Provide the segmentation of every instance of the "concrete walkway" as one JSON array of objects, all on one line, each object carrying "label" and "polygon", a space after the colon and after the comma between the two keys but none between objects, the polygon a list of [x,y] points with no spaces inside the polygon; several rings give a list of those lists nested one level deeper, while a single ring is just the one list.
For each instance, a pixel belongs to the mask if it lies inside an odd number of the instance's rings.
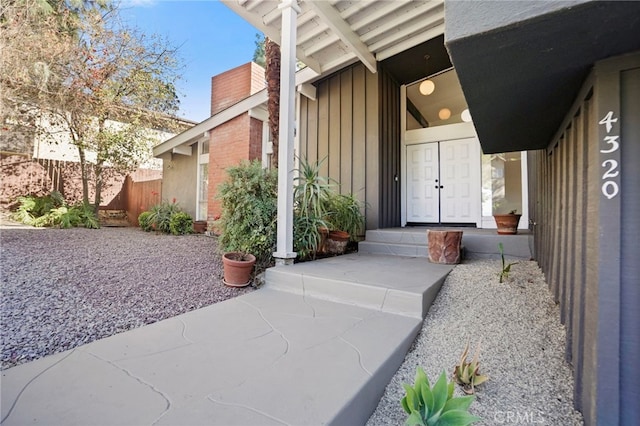
[{"label": "concrete walkway", "polygon": [[315,425],[321,424],[352,425],[364,424],[377,405],[386,385],[399,366],[421,326],[423,316],[452,267],[427,263],[426,259],[355,254],[268,270],[265,287],[252,293],[6,370],[2,374],[2,425],[44,424],[51,425]]}]

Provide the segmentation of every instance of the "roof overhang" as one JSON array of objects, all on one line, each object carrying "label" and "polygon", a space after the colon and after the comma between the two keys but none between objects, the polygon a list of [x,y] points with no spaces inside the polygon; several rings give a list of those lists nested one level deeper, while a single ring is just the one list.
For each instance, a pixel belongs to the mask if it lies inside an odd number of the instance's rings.
[{"label": "roof overhang", "polygon": [[208,137],[208,132],[222,124],[244,113],[250,112],[252,110],[267,102],[267,91],[265,89],[244,99],[224,110],[214,115],[191,128],[158,145],[153,148],[153,156],[158,157],[169,152],[182,153],[187,151],[182,150],[181,146],[190,145],[197,142],[202,139]]},{"label": "roof overhang", "polygon": [[[307,80],[323,76],[360,60],[372,72],[376,72],[378,62],[411,48],[444,33],[444,0],[322,0],[318,1],[298,0],[301,11],[296,20],[297,35],[296,52],[297,59],[305,63],[309,69],[314,71],[315,75]],[[231,9],[244,19],[277,43],[281,43],[281,0],[221,0]]]},{"label": "roof overhang", "polygon": [[446,23],[445,42],[465,95],[484,153],[491,153],[546,148],[556,132],[595,61],[640,49],[640,2],[602,2],[589,0],[571,1],[446,1],[445,15]]}]

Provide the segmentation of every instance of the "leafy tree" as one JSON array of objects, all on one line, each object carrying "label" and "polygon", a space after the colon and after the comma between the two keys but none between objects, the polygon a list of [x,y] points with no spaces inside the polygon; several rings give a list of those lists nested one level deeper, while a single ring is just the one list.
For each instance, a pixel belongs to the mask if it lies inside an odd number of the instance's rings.
[{"label": "leafy tree", "polygon": [[55,131],[67,134],[78,150],[81,165],[84,203],[89,203],[89,182],[93,178],[95,187],[94,208],[100,204],[103,172],[107,166],[125,172],[132,170],[148,156],[155,134],[151,129],[173,130],[176,121],[170,118],[179,109],[175,86],[178,77],[177,50],[156,35],[146,35],[125,26],[119,18],[117,7],[108,0],[4,0],[0,18],[0,40],[3,53],[1,74],[3,111],[3,126],[30,128],[33,132],[55,137]]},{"label": "leafy tree", "polygon": [[265,37],[257,33],[255,35],[255,48],[253,56],[252,61],[265,68],[266,63],[265,54]]}]

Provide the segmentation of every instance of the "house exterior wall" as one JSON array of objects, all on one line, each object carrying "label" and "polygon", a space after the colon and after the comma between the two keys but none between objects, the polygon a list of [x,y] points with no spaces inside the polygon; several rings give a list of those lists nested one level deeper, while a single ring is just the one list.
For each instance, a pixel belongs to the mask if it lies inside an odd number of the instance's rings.
[{"label": "house exterior wall", "polygon": [[262,159],[262,122],[245,113],[217,127],[210,132],[208,198],[207,219],[212,220],[221,213],[220,203],[216,196],[218,186],[227,178],[226,169],[247,160]]},{"label": "house exterior wall", "polygon": [[211,82],[211,116],[256,93],[265,88],[265,80],[264,69],[260,66],[252,62],[250,62],[212,77]]},{"label": "house exterior wall", "polygon": [[381,65],[378,71],[379,76],[380,118],[380,213],[379,228],[396,227],[401,226],[401,193],[400,180],[401,168],[401,139],[400,98],[401,94],[400,86]]},{"label": "house exterior wall", "polygon": [[359,63],[342,70],[317,83],[317,97],[315,101],[301,95],[300,103],[299,146],[301,159],[306,157],[309,162],[322,161],[321,174],[329,177],[339,183],[340,193],[352,193],[365,204],[366,224],[368,229],[379,228],[380,212],[379,174],[380,168],[379,76],[368,71],[364,65]]},{"label": "house exterior wall", "polygon": [[[586,425],[607,424],[633,425],[640,416],[640,410],[636,402],[640,394],[636,385],[640,369],[634,359],[640,351],[640,291],[638,284],[640,251],[638,247],[640,204],[640,116],[640,53],[599,62],[587,80],[557,135],[546,150],[532,152],[529,158],[533,176],[531,217],[535,223],[535,255],[547,278],[551,291],[561,310],[561,319],[567,330],[566,358],[574,367],[575,405],[583,413]],[[612,121],[606,121],[610,111]]]},{"label": "house exterior wall", "polygon": [[171,202],[175,198],[176,202],[192,217],[196,217],[197,190],[197,146],[193,145],[191,156],[167,153],[161,157],[163,161],[162,186],[162,200]]}]

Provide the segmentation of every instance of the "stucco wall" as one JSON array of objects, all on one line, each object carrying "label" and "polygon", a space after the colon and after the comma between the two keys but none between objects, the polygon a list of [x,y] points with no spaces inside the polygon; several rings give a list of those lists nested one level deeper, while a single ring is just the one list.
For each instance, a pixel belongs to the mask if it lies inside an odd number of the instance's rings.
[{"label": "stucco wall", "polygon": [[175,198],[182,208],[194,218],[196,217],[197,189],[197,149],[195,145],[191,147],[192,151],[192,155],[188,156],[184,155],[167,153],[162,156],[163,165],[162,199],[170,202]]},{"label": "stucco wall", "polygon": [[552,292],[561,309],[561,319],[567,329],[567,359],[574,367],[575,405],[582,411],[587,425],[606,424],[635,424],[640,415],[637,402],[640,393],[636,385],[640,370],[635,360],[640,352],[640,292],[638,285],[640,249],[638,245],[640,208],[640,124],[640,95],[640,54],[599,62],[582,89],[558,133],[546,150],[532,152],[530,156],[534,185],[530,216],[535,223],[536,257],[547,278]]}]

